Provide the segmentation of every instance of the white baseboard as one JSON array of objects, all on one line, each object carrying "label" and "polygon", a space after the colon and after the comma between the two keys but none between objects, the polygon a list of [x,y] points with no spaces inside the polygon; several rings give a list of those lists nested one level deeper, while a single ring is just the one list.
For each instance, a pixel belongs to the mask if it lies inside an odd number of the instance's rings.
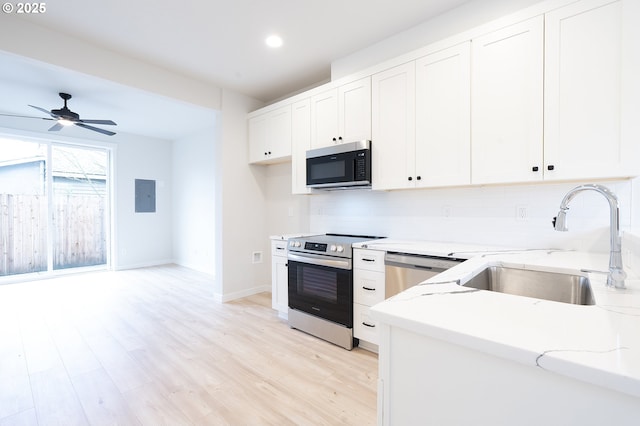
[{"label": "white baseboard", "polygon": [[132,269],[136,269],[148,267],[164,265],[171,264],[175,263],[173,259],[166,259],[164,260],[160,260],[138,263],[134,264],[120,265],[114,266],[112,270],[118,271]]},{"label": "white baseboard", "polygon": [[264,286],[259,286],[239,291],[226,294],[215,294],[214,297],[223,304],[227,302],[245,297],[264,292],[271,292],[271,286],[267,285],[262,285]]}]

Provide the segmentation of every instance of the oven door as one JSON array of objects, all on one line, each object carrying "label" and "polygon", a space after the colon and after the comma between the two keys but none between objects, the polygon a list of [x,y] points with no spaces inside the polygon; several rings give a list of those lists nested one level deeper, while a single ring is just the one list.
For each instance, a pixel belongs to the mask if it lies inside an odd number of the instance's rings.
[{"label": "oven door", "polygon": [[351,260],[334,258],[307,254],[301,255],[289,253],[288,262],[288,299],[289,307],[342,325],[349,328],[353,327],[353,290]]}]

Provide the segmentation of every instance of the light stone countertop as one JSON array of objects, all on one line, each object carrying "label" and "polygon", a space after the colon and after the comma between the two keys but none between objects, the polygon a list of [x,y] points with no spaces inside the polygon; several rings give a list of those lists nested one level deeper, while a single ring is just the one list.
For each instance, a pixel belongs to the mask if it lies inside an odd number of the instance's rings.
[{"label": "light stone countertop", "polygon": [[605,288],[606,274],[588,273],[596,304],[591,306],[582,306],[473,289],[458,285],[488,266],[504,266],[574,273],[582,269],[604,271],[608,269],[608,254],[553,250],[509,250],[499,247],[493,254],[490,247],[471,246],[452,243],[409,242],[403,247],[401,241],[381,240],[379,245],[363,243],[355,246],[366,246],[372,249],[410,252],[439,256],[450,256],[470,259],[371,308],[372,316],[382,323],[500,357],[635,396],[640,398],[640,279],[627,269],[626,291]]}]

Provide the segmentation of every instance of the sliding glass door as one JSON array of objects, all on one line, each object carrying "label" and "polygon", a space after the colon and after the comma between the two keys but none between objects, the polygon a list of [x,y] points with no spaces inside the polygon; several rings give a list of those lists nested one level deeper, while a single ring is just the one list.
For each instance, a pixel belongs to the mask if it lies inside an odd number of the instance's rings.
[{"label": "sliding glass door", "polygon": [[29,142],[0,139],[0,276],[46,271],[48,267],[47,237],[48,233],[47,214],[47,195],[45,173],[46,173],[47,145]]},{"label": "sliding glass door", "polygon": [[105,265],[109,262],[109,164],[110,158],[108,149],[83,147],[0,138],[0,276]]},{"label": "sliding glass door", "polygon": [[108,153],[104,150],[91,149],[53,145],[52,150],[52,158],[50,174],[52,185],[52,253],[53,269],[63,269],[107,264],[107,208],[108,194],[107,187]]}]

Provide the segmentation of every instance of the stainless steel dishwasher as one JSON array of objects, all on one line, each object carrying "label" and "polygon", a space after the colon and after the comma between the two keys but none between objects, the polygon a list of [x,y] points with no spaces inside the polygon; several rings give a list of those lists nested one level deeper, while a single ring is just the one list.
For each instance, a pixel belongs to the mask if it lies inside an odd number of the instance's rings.
[{"label": "stainless steel dishwasher", "polygon": [[388,298],[424,281],[464,261],[466,259],[449,258],[412,254],[397,252],[387,252],[385,256],[385,298]]}]

